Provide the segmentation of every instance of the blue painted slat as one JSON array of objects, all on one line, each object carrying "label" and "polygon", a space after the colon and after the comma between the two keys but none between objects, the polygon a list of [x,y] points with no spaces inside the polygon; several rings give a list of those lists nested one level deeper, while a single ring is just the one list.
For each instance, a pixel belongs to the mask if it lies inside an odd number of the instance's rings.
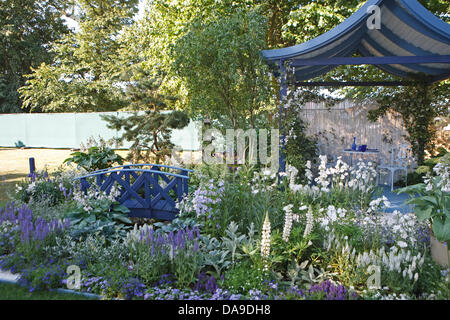
[{"label": "blue painted slat", "polygon": [[30,157],[29,160],[29,176],[32,176],[35,172],[36,168],[35,163],[35,159],[32,157]]},{"label": "blue painted slat", "polygon": [[[406,68],[412,69],[412,72],[422,72],[429,75],[437,75],[442,72],[442,68],[440,69],[421,65],[412,61],[411,63],[401,63],[403,64],[407,64]],[[393,56],[392,52],[388,49],[381,46],[373,39],[369,37],[365,37],[365,41],[376,50],[386,57]],[[418,60],[424,57],[438,57],[437,60],[442,59],[443,61],[445,56],[428,55],[430,56],[410,56],[415,58]],[[447,58],[450,64],[450,54]],[[396,58],[401,58],[400,56]],[[413,58],[409,60],[414,60]],[[432,62],[435,63],[437,62]]]},{"label": "blue painted slat", "polygon": [[146,177],[152,173],[148,173],[146,172],[142,174],[144,177],[144,185],[145,199],[147,206],[147,208],[151,208],[151,198],[152,200],[151,193],[151,187],[149,183],[149,179]]},{"label": "blue painted slat", "polygon": [[176,178],[175,177],[176,181],[176,187],[177,185],[176,193],[178,201],[181,201],[183,197],[183,184],[182,179]]},{"label": "blue painted slat", "polygon": [[426,22],[429,19],[425,18],[426,12],[434,16],[434,19],[439,19],[425,9],[420,12],[417,10],[417,6],[415,5],[405,10],[405,3],[409,2],[412,3],[414,2],[419,3],[415,0],[408,0],[406,1],[402,1],[402,6],[400,6],[394,1],[384,1],[384,5],[398,18],[415,30],[423,34],[440,42],[445,43],[449,43],[449,32],[447,32],[443,29],[437,28],[438,24]]},{"label": "blue painted slat", "polygon": [[291,61],[291,66],[309,66],[318,65],[316,66],[325,65],[359,65],[368,64],[372,65],[395,64],[412,64],[435,63],[450,63],[450,55],[436,55],[432,56],[396,56],[374,57],[335,57],[323,59],[295,59]]},{"label": "blue painted slat", "polygon": [[[123,180],[119,179],[114,179],[125,188],[127,193],[137,201],[145,208],[146,208],[146,204],[145,200],[140,197],[139,195],[134,189],[135,187],[138,191],[139,187],[143,184],[143,180],[145,179],[139,179],[144,176],[142,176],[137,179],[140,181],[136,181],[133,185],[134,186],[126,185],[126,184]],[[122,198],[127,198],[123,196],[122,196]]]},{"label": "blue painted slat", "polygon": [[[115,169],[117,170],[108,171],[108,173],[115,172],[148,172],[161,173],[161,171],[150,170],[144,169],[121,169],[123,170]],[[98,172],[96,173],[89,174],[81,177],[74,178],[76,179],[79,179],[84,178],[91,177],[103,174],[105,174],[105,172]],[[164,172],[165,175],[189,179],[189,177],[187,176],[183,176],[179,174],[176,174],[168,172]]]},{"label": "blue painted slat", "polygon": [[164,197],[164,199],[170,203],[174,208],[175,206],[175,201],[167,194],[166,189],[169,189],[173,187],[176,183],[176,179],[173,179],[166,188],[163,188],[157,184],[153,184],[153,185],[156,189],[158,193],[158,195],[154,198],[152,200],[152,207],[153,207],[155,203]]},{"label": "blue painted slat", "polygon": [[186,169],[173,166],[157,164],[128,164],[126,165],[122,165],[109,168],[105,169],[102,169],[91,172],[91,174],[100,172],[104,172],[107,171],[121,168],[126,169],[130,169],[133,167],[142,167],[146,166],[155,167],[161,168],[159,167],[165,168],[178,170],[182,170],[190,172],[192,172],[194,171],[190,169]]}]

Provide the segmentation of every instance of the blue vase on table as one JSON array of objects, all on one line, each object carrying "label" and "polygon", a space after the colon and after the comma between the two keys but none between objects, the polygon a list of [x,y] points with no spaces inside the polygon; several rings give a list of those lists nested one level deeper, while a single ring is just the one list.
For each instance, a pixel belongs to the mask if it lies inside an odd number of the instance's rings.
[{"label": "blue vase on table", "polygon": [[356,151],[357,146],[356,145],[356,137],[353,137],[353,143],[351,149],[354,151]]}]

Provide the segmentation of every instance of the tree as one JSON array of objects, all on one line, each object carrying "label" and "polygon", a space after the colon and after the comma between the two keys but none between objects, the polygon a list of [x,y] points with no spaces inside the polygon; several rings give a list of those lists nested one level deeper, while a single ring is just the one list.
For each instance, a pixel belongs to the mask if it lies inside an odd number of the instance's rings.
[{"label": "tree", "polygon": [[42,63],[38,68],[32,69],[33,73],[29,75],[25,86],[19,90],[24,100],[24,107],[35,110],[40,108],[44,111],[51,111],[55,112],[68,111],[83,112],[116,110],[127,105],[123,91],[121,78],[128,65],[122,65],[119,56],[121,50],[120,33],[124,26],[131,24],[137,9],[138,0],[78,0],[78,19],[80,31],[72,33],[53,43],[51,51],[55,57],[52,63]]},{"label": "tree", "polygon": [[410,143],[419,165],[424,164],[425,154],[425,150],[432,151],[434,147],[432,143],[435,136],[434,124],[434,120],[437,116],[448,114],[450,97],[449,83],[429,85],[425,83],[418,82],[413,86],[393,88],[385,88],[377,95],[376,100],[380,107],[374,110],[369,111],[369,120],[375,121],[389,111],[387,110],[393,110],[401,115],[408,134],[407,139]]},{"label": "tree", "polygon": [[238,128],[255,127],[257,123],[257,115],[264,111],[270,97],[270,84],[268,80],[266,66],[260,54],[260,50],[264,49],[266,34],[266,19],[256,10],[249,10],[239,9],[228,16],[218,15],[217,19],[204,23],[200,17],[192,22],[188,32],[176,42],[173,51],[175,58],[173,68],[183,80],[187,93],[187,107],[190,112],[195,115],[208,113],[212,119],[221,119],[227,127]]},{"label": "tree", "polygon": [[59,39],[69,31],[61,17],[65,5],[65,1],[57,0],[5,0],[0,2],[0,113],[10,113],[21,112],[21,100],[17,91],[18,88],[24,85],[25,81],[23,76],[31,72],[31,68],[35,68],[42,63],[50,63],[54,55],[48,51],[50,44]]},{"label": "tree", "polygon": [[[167,103],[173,102],[174,98],[160,93],[161,78],[154,78],[141,69],[136,72],[138,80],[128,86],[127,94],[131,103],[129,108],[136,111],[131,116],[123,118],[116,116],[102,116],[109,123],[108,127],[119,131],[123,129],[125,131],[119,139],[119,143],[126,141],[133,141],[127,159],[134,163],[142,162],[149,163],[161,163],[166,157],[171,155],[174,145],[170,140],[173,129],[181,129],[188,124],[189,119],[183,111],[161,112],[168,108]],[[137,110],[144,111],[139,113]]]}]

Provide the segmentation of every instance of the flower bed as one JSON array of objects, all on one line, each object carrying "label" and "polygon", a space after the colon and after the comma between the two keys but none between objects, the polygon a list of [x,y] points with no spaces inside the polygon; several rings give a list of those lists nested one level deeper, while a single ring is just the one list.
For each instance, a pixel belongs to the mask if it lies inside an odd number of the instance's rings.
[{"label": "flower bed", "polygon": [[196,168],[191,183],[192,191],[178,205],[180,215],[170,223],[159,221],[134,223],[127,216],[128,211],[116,201],[120,189],[107,194],[99,190],[91,190],[85,195],[71,181],[76,172],[59,172],[53,175],[38,174],[19,184],[11,202],[0,210],[0,268],[21,274],[20,282],[28,286],[31,291],[67,287],[79,283],[79,290],[100,295],[108,299],[212,299],[217,300],[264,299],[333,300],[358,299],[448,299],[450,295],[448,271],[433,262],[430,255],[428,223],[418,220],[414,214],[384,213],[383,208],[389,205],[388,199],[381,196],[375,183],[376,173],[371,165],[360,163],[352,168],[338,158],[336,167],[327,169],[325,157],[321,157],[319,165],[315,168],[309,162],[303,175],[291,166],[279,179],[274,172],[243,167],[229,172],[226,166]]}]

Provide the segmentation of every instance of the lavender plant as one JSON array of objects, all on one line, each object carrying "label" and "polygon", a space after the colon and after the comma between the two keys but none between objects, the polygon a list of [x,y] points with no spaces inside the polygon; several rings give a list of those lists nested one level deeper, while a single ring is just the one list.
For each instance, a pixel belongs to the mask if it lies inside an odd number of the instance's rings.
[{"label": "lavender plant", "polygon": [[175,274],[177,281],[177,285],[181,287],[194,283],[201,269],[204,265],[202,252],[199,251],[200,233],[198,228],[192,229],[188,228],[179,230],[176,232],[171,231],[167,234],[160,232],[156,232],[151,228],[142,227],[139,231],[139,239],[131,236],[128,239],[128,244],[131,251],[131,257],[138,275],[148,283],[156,281],[162,274],[168,273]]},{"label": "lavender plant", "polygon": [[[13,251],[14,255],[21,255],[25,264],[34,262],[38,260],[46,260],[46,258],[42,253],[43,246],[53,242],[56,236],[69,228],[70,224],[69,220],[60,220],[56,219],[48,221],[40,217],[35,217],[32,211],[28,206],[24,205],[18,207],[12,202],[0,209],[0,225],[9,225],[8,232],[8,244],[10,247],[9,251]],[[5,238],[3,234],[0,238]]]}]

